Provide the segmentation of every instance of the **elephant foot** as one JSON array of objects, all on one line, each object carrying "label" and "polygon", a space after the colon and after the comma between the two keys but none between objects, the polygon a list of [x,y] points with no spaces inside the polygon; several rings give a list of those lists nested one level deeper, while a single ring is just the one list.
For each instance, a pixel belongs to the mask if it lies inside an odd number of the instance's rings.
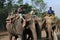
[{"label": "elephant foot", "polygon": [[42,40],[42,38],[40,37],[38,38],[37,36],[37,40]]},{"label": "elephant foot", "polygon": [[21,38],[17,38],[17,40],[21,40]]},{"label": "elephant foot", "polygon": [[49,40],[49,38],[46,38],[46,40]]},{"label": "elephant foot", "polygon": [[41,40],[43,39],[39,39],[37,40]]}]

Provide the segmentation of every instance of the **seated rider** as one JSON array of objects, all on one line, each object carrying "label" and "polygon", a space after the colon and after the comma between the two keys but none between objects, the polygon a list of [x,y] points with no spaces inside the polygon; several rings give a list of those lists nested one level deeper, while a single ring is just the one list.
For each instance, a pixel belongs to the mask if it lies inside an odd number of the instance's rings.
[{"label": "seated rider", "polygon": [[[23,5],[20,5],[19,9],[18,7],[18,13],[20,17],[23,21],[23,27],[25,24],[26,23],[24,17],[23,19],[24,14],[24,10]],[[18,17],[17,16],[17,18],[18,18]]]},{"label": "seated rider", "polygon": [[53,9],[52,11],[52,7],[50,7],[48,11],[48,14],[51,15],[55,15]]},{"label": "seated rider", "polygon": [[22,17],[23,19],[23,12],[24,10],[23,5],[19,5],[21,6],[18,8],[18,13],[21,19]]}]

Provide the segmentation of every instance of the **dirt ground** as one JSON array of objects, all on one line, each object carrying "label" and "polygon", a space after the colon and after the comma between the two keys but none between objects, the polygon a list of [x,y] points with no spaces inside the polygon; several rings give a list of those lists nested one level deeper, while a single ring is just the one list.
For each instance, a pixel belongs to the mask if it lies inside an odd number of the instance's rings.
[{"label": "dirt ground", "polygon": [[[8,32],[0,32],[0,40],[9,40]],[[42,31],[42,37],[43,39],[46,35],[45,31]],[[59,35],[59,37],[60,37],[60,36]]]},{"label": "dirt ground", "polygon": [[[8,32],[1,32],[0,35],[0,40],[9,40]],[[14,40],[14,36],[13,39],[11,40]]]}]

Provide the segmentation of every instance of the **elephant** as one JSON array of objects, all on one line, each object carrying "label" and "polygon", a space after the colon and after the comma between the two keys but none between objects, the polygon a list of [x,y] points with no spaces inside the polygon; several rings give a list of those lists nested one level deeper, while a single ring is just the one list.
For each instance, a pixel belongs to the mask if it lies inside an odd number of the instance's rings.
[{"label": "elephant", "polygon": [[[31,15],[31,14],[26,14],[26,16],[25,16],[25,20],[27,20],[27,21],[29,20],[32,21],[32,19],[34,19],[34,25],[35,25],[34,27],[35,27],[35,30],[36,32],[34,33],[36,35],[35,37],[37,37],[37,40],[41,40],[41,31],[42,31],[42,24],[44,23],[42,17],[39,17],[34,15]],[[32,28],[32,27],[31,27]],[[33,30],[33,29],[32,30]]]},{"label": "elephant", "polygon": [[47,15],[44,17],[45,21],[45,26],[47,34],[48,39],[51,40],[52,37],[52,40],[55,40],[53,39],[54,33],[54,31],[56,27],[56,23],[55,16],[52,15],[52,16]]},{"label": "elephant", "polygon": [[6,20],[6,26],[7,30],[9,33],[9,39],[12,40],[12,37],[15,36],[14,40],[18,40],[16,39],[19,38],[22,40],[22,34],[24,29],[23,24],[24,26],[24,22],[23,21],[22,23],[20,18],[15,19],[17,18],[15,17],[19,15],[14,14],[13,15],[9,15]]},{"label": "elephant", "polygon": [[41,40],[41,35],[42,27],[43,21],[42,17],[35,16],[34,18],[35,22],[36,31],[38,40]]},{"label": "elephant", "polygon": [[[27,32],[24,33],[25,35],[24,37],[25,39],[22,40],[25,40],[26,38],[25,38],[28,33],[28,36],[32,38],[31,40],[37,40],[36,27],[35,27],[35,22],[34,19],[31,14],[25,14],[24,18],[26,20],[26,25],[25,25],[25,28]],[[27,33],[26,35],[25,33]],[[30,31],[29,31],[30,30]],[[29,38],[28,38],[29,39]]]}]

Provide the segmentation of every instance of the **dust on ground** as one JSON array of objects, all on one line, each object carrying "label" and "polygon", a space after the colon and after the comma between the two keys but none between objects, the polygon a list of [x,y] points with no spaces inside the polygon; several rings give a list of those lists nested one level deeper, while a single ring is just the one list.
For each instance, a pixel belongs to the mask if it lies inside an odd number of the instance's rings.
[{"label": "dust on ground", "polygon": [[[9,40],[8,32],[0,32],[0,40]],[[42,38],[45,38],[46,36],[46,35],[45,31],[42,31]],[[58,34],[58,39],[60,39],[60,36]],[[13,40],[14,40],[14,39],[13,38]]]}]

